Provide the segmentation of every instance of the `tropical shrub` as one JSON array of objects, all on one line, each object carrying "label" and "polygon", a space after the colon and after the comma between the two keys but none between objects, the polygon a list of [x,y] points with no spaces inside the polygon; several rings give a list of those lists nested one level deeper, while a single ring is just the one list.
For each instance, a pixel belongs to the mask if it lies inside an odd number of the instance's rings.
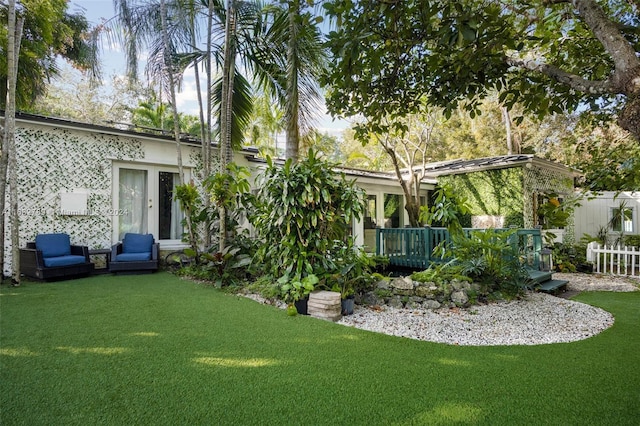
[{"label": "tropical shrub", "polygon": [[[207,178],[203,184],[205,194],[210,197],[212,203],[208,206],[204,205],[200,192],[193,182],[176,187],[176,197],[180,202],[185,215],[185,225],[186,231],[183,240],[189,241],[190,247],[184,253],[194,259],[194,264],[182,269],[181,274],[212,282],[219,287],[238,283],[250,276],[250,267],[253,266],[252,258],[255,252],[255,245],[249,237],[246,230],[239,227],[240,221],[253,204],[248,178],[251,174],[247,168],[238,166],[232,163],[228,165],[225,173],[216,173]],[[228,236],[229,240],[225,248],[220,251],[217,245],[206,247],[198,228],[202,223],[210,224],[205,232],[213,236],[218,235],[219,207],[225,207],[227,212]]]},{"label": "tropical shrub", "polygon": [[372,281],[372,269],[376,266],[377,262],[375,258],[369,255],[362,247],[356,247],[353,242],[353,239],[349,237],[346,243],[337,241],[335,245],[327,257],[327,261],[324,267],[327,272],[324,276],[326,287],[333,291],[340,292],[343,299],[353,295],[366,287]]},{"label": "tropical shrub", "polygon": [[185,228],[185,232],[182,239],[190,244],[190,249],[187,254],[195,259],[197,264],[199,261],[200,241],[198,233],[198,227],[202,220],[202,200],[199,192],[193,181],[176,186],[174,192],[174,196],[179,202],[184,215],[183,224]]},{"label": "tropical shrub", "polygon": [[281,277],[278,281],[281,287],[282,296],[285,302],[292,303],[305,298],[315,289],[316,284],[318,284],[319,280],[317,276],[313,274],[309,274],[302,278],[297,278],[291,279],[287,276]]},{"label": "tropical shrub", "polygon": [[466,199],[455,192],[454,188],[451,185],[445,184],[436,189],[432,203],[430,207],[424,206],[421,207],[421,222],[426,223],[431,226],[438,225],[447,227],[451,236],[456,236],[462,234],[463,228],[469,220],[470,208]]},{"label": "tropical shrub", "polygon": [[484,292],[491,293],[499,291],[511,296],[519,294],[528,283],[528,275],[520,261],[518,248],[512,245],[512,236],[516,230],[500,231],[488,229],[480,231],[470,231],[468,236],[455,238],[451,252],[456,264],[460,265],[460,272],[464,275],[468,276],[481,285]]},{"label": "tropical shrub", "polygon": [[[516,296],[528,285],[528,276],[519,258],[519,248],[513,244],[512,236],[516,230],[500,231],[489,229],[465,233],[460,222],[464,214],[468,212],[468,208],[464,199],[457,198],[450,187],[444,186],[438,190],[435,204],[423,212],[429,222],[433,220],[439,220],[448,228],[451,239],[449,243],[442,242],[433,252],[448,262],[438,268],[439,273],[467,277],[481,285],[481,292],[486,295],[499,292],[509,296]],[[447,270],[453,268],[452,272]]]},{"label": "tropical shrub", "polygon": [[433,264],[427,269],[423,271],[415,272],[410,276],[412,280],[423,283],[431,283],[441,286],[453,280],[455,280],[472,283],[472,278],[462,274],[462,266],[451,262],[443,263]]},{"label": "tropical shrub", "polygon": [[318,158],[311,149],[306,159],[296,163],[288,159],[283,166],[277,166],[268,157],[266,170],[258,177],[257,184],[256,206],[250,217],[261,243],[261,247],[257,253],[257,260],[265,265],[265,271],[275,277],[286,277],[283,282],[296,282],[311,274],[323,275],[332,272],[328,256],[335,245],[335,241],[347,243],[351,221],[360,218],[364,208],[364,193],[351,181],[347,181],[344,175],[333,172],[334,165]]},{"label": "tropical shrub", "polygon": [[624,238],[624,245],[628,246],[639,247],[640,247],[640,235],[625,235]]}]

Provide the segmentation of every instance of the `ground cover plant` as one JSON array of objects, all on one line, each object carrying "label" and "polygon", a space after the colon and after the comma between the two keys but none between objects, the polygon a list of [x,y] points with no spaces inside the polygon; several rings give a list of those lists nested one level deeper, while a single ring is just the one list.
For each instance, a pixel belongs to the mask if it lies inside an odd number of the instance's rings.
[{"label": "ground cover plant", "polygon": [[304,316],[289,317],[281,310],[165,273],[142,276],[100,276],[54,283],[24,283],[20,288],[0,287],[0,425],[168,424],[492,424],[636,424],[640,414],[640,293],[592,293],[579,295],[579,299],[613,312],[616,320],[612,328],[592,338],[574,343],[533,346],[487,347],[463,347],[418,341],[368,332]]}]

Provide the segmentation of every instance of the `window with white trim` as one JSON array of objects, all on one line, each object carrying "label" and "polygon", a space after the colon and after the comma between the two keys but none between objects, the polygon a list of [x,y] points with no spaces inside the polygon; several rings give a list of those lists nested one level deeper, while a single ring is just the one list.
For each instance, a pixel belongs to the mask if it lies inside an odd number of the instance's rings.
[{"label": "window with white trim", "polygon": [[623,206],[619,207],[615,207],[611,208],[610,213],[610,218],[609,226],[611,230],[616,232],[633,233],[634,229],[633,223],[634,212],[632,207],[626,207]]}]

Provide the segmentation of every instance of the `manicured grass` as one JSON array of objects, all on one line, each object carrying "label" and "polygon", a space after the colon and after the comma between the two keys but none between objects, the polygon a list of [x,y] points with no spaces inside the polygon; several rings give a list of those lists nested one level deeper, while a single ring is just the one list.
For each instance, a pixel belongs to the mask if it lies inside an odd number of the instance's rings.
[{"label": "manicured grass", "polygon": [[616,325],[598,336],[576,343],[533,346],[491,347],[460,347],[411,340],[362,331],[307,317],[289,317],[282,311],[177,278],[165,273],[142,276],[101,276],[55,283],[25,283],[20,288],[3,287],[0,291],[0,425],[112,425],[314,424],[479,424],[636,425],[640,416],[640,293],[597,293],[580,295],[580,300],[602,307],[616,315]]}]

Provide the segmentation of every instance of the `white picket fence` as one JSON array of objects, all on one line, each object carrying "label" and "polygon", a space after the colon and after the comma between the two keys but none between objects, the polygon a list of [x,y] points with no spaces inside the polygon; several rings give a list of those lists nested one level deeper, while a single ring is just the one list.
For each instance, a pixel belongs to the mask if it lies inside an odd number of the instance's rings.
[{"label": "white picket fence", "polygon": [[591,262],[594,266],[594,272],[633,277],[640,276],[640,249],[635,247],[615,247],[606,245],[602,246],[596,242],[590,242],[587,247],[587,261]]}]

